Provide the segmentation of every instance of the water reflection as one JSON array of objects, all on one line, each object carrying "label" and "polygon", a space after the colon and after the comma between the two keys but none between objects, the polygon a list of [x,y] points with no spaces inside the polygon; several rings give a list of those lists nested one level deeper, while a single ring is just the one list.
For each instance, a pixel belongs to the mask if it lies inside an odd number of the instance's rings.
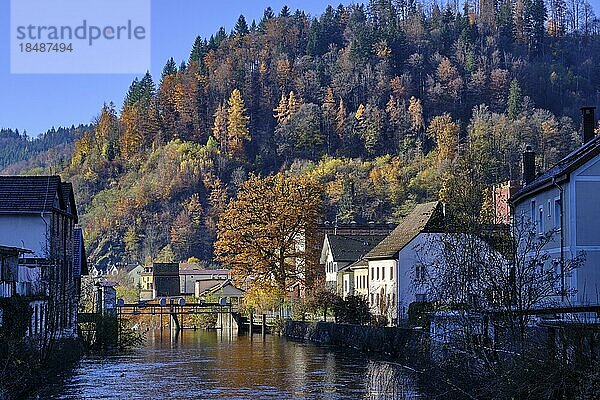
[{"label": "water reflection", "polygon": [[412,379],[406,372],[389,363],[372,360],[354,350],[325,348],[303,343],[288,341],[279,337],[254,335],[253,340],[246,336],[231,335],[228,331],[187,331],[181,336],[171,337],[167,331],[150,332],[146,345],[127,355],[104,358],[88,358],[83,360],[62,385],[50,389],[39,398],[66,399],[187,399],[191,398],[268,399],[409,399],[420,398]]}]

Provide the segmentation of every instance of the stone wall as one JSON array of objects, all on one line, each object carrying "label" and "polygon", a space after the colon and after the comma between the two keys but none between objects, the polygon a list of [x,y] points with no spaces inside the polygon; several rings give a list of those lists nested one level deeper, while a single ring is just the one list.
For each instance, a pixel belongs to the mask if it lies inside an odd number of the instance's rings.
[{"label": "stone wall", "polygon": [[386,327],[340,324],[320,322],[305,322],[288,320],[285,325],[284,336],[291,339],[304,340],[321,344],[354,348],[361,351],[382,353],[395,357],[412,356],[419,354],[427,354],[428,349],[427,342],[427,336],[422,330],[393,327]]}]

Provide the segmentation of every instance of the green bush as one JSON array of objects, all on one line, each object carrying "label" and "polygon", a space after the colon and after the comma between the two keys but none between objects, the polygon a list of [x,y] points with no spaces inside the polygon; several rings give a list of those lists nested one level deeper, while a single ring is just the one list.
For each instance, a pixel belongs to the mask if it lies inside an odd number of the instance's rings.
[{"label": "green bush", "polygon": [[366,300],[361,296],[347,296],[346,299],[341,299],[334,303],[333,310],[337,322],[351,324],[359,324],[359,325],[371,323],[373,319],[373,317],[369,309],[369,306]]}]

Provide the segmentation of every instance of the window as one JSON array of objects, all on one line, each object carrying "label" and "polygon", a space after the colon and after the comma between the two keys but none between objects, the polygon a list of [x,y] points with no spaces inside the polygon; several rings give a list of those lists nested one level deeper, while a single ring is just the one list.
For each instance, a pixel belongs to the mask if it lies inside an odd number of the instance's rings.
[{"label": "window", "polygon": [[371,267],[371,279],[374,279],[374,273],[375,275],[374,271],[374,267]]},{"label": "window", "polygon": [[536,229],[536,204],[534,199],[533,201],[531,201],[530,219],[531,221],[531,229]]},{"label": "window", "polygon": [[373,304],[374,302],[374,295],[372,292],[370,295],[370,303]]},{"label": "window", "polygon": [[554,200],[554,225],[555,229],[562,229],[561,222],[561,205],[560,198],[559,200],[558,198]]},{"label": "window", "polygon": [[544,213],[543,206],[540,206],[539,209],[539,215],[538,228],[538,232],[539,234],[543,234],[544,232]]},{"label": "window", "polygon": [[384,280],[385,280],[385,267],[382,266],[381,269],[381,279]]},{"label": "window", "polygon": [[344,291],[347,292],[348,290],[348,280],[344,280]]},{"label": "window", "polygon": [[419,263],[415,267],[415,280],[419,282],[421,282],[425,280],[425,267],[424,265]]},{"label": "window", "polygon": [[379,280],[379,268],[380,267],[376,268],[376,279]]},{"label": "window", "polygon": [[394,268],[392,265],[390,268],[390,280],[391,280],[395,279],[393,277]]}]

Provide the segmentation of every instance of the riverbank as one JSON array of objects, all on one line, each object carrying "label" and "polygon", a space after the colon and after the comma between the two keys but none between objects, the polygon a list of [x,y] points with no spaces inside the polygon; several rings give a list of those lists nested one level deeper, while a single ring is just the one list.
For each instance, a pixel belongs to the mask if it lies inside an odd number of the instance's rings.
[{"label": "riverbank", "polygon": [[417,329],[363,325],[338,324],[330,322],[308,322],[288,320],[285,323],[284,336],[290,339],[307,341],[319,344],[353,348],[365,352],[381,353],[395,358],[412,354],[417,350],[421,353],[428,351],[428,335],[421,329]]},{"label": "riverbank", "polygon": [[55,341],[50,350],[46,350],[48,354],[44,354],[40,349],[24,343],[21,347],[14,347],[4,360],[7,366],[0,374],[0,400],[24,398],[39,391],[57,376],[66,373],[76,365],[84,353],[83,343],[78,339],[64,339]]}]

